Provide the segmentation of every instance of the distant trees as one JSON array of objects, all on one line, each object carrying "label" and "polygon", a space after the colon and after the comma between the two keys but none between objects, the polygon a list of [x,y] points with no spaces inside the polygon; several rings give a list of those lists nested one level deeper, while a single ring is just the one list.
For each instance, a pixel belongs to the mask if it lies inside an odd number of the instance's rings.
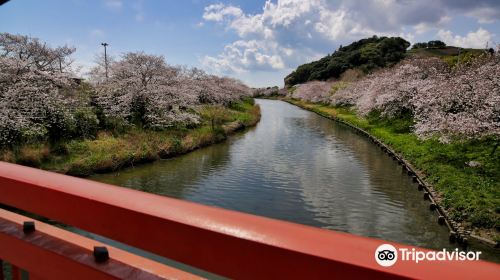
[{"label": "distant trees", "polygon": [[296,85],[292,95],[293,98],[300,99],[308,101],[313,102],[329,103],[332,89],[333,82],[319,81],[312,81],[304,84]]},{"label": "distant trees", "polygon": [[253,89],[253,96],[256,97],[261,97],[280,96],[284,96],[287,94],[287,90],[285,89],[281,89],[277,86],[272,86],[274,87],[257,88]]},{"label": "distant trees", "polygon": [[35,38],[27,36],[0,33],[0,147],[11,146],[22,142],[43,141],[47,140],[56,143],[62,139],[69,139],[78,137],[91,138],[97,134],[98,129],[135,125],[155,129],[162,129],[173,126],[183,126],[196,125],[199,119],[198,106],[204,104],[216,104],[224,106],[251,94],[250,89],[242,83],[234,79],[210,75],[198,69],[191,69],[169,66],[162,56],[149,55],[141,52],[127,53],[118,59],[109,61],[109,79],[104,78],[103,64],[98,64],[90,71],[91,83],[75,84],[72,72],[71,55],[76,49],[65,46],[53,48]]},{"label": "distant trees", "polygon": [[442,48],[446,47],[446,44],[443,42],[439,40],[431,40],[433,41],[415,43],[412,47],[412,49],[417,49],[434,48]]},{"label": "distant trees", "polygon": [[446,44],[443,42],[439,40],[432,40],[434,41],[429,41],[427,44],[429,49],[430,48],[441,48],[446,47]]},{"label": "distant trees", "polygon": [[420,42],[416,43],[412,45],[412,49],[424,49],[428,48],[428,43],[426,42]]},{"label": "distant trees", "polygon": [[331,55],[328,55],[317,61],[301,65],[293,72],[285,78],[285,85],[289,86],[315,80],[327,80],[331,78],[337,78],[348,69],[358,68],[365,72],[369,72],[374,69],[381,68],[395,64],[405,57],[406,50],[411,44],[400,37],[380,37],[374,36],[370,38],[360,40],[349,45],[341,47]]}]

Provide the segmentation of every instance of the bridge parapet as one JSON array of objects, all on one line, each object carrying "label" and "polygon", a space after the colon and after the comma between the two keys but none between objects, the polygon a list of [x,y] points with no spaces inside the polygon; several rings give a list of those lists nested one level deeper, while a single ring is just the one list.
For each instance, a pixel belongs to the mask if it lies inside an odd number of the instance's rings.
[{"label": "bridge parapet", "polygon": [[[0,162],[0,203],[64,223],[153,253],[198,268],[226,277],[240,279],[266,279],[270,278],[309,279],[351,278],[360,279],[434,279],[446,277],[452,279],[493,279],[500,271],[498,265],[481,261],[468,262],[452,261],[429,262],[398,262],[392,267],[383,267],[377,264],[374,257],[376,248],[383,243],[393,244],[398,248],[415,248],[390,242],[275,220],[161,196],[12,164]],[[0,227],[0,258],[31,271],[41,279],[66,279],[37,267],[50,266],[50,258],[43,258],[37,263],[26,263],[8,253],[14,250],[24,254],[19,248],[30,242],[18,236],[19,245],[9,245],[8,233]],[[196,277],[166,266],[162,268],[172,274],[164,278],[183,278]],[[132,268],[138,268],[139,257],[135,260],[124,258],[119,260]],[[115,258],[114,248],[110,253],[110,259]],[[156,263],[150,262],[150,266],[159,269]],[[122,278],[107,275],[105,279]],[[71,268],[62,272],[71,274]]]}]

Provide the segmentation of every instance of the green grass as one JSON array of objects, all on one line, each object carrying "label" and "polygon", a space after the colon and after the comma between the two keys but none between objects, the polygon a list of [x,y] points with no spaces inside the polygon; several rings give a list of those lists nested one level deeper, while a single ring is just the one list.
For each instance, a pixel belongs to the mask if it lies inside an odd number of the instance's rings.
[{"label": "green grass", "polygon": [[[495,240],[499,240],[500,220],[500,157],[498,153],[491,155],[495,143],[493,139],[474,140],[458,142],[447,144],[440,143],[437,139],[421,140],[408,129],[412,123],[411,118],[404,118],[397,120],[388,120],[371,116],[364,118],[357,116],[355,112],[347,108],[342,108],[319,104],[315,104],[294,100],[287,100],[294,104],[328,117],[335,117],[365,130],[391,147],[426,175],[425,180],[432,185],[440,195],[440,204],[446,208],[452,219],[461,223],[466,227],[471,227],[477,229],[477,233]],[[466,164],[471,161],[475,161],[481,164],[477,167],[471,167]]]},{"label": "green grass", "polygon": [[412,56],[423,57],[438,57],[445,61],[448,65],[453,66],[457,65],[458,62],[463,63],[469,62],[474,58],[484,54],[484,50],[482,49],[461,48],[450,46],[442,48],[413,49],[409,50],[408,54]]},{"label": "green grass", "polygon": [[260,118],[260,110],[258,106],[253,104],[253,100],[245,100],[245,101],[233,104],[229,107],[218,107],[220,119],[215,128],[211,124],[211,120],[203,117],[200,125],[193,128],[175,128],[159,131],[151,130],[132,126],[124,132],[120,133],[104,130],[99,132],[96,139],[76,140],[61,143],[56,147],[51,146],[47,143],[40,143],[22,146],[9,150],[0,151],[0,160],[7,161],[77,176],[85,176],[95,173],[114,171],[128,166],[170,157],[188,152],[197,148],[221,141],[229,134],[236,130],[256,124]]}]

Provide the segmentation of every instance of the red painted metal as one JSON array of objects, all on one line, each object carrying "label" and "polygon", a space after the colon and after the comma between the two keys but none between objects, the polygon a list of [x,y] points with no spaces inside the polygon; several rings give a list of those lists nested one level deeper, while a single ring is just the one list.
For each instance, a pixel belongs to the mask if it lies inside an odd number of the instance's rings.
[{"label": "red painted metal", "polygon": [[432,279],[452,278],[461,279],[494,279],[500,272],[498,265],[484,262],[460,262],[456,261],[436,262],[397,262],[394,266],[386,268],[379,266],[374,259],[375,249],[383,243],[394,244],[399,247],[413,248],[394,243],[326,230],[215,208],[72,177],[6,163],[0,163],[0,203],[12,206],[66,223],[178,261],[228,277],[243,279],[270,278],[304,279],[319,278],[349,278],[394,279],[419,278]]},{"label": "red painted metal", "polygon": [[17,266],[13,265],[11,265],[11,276],[12,280],[21,280],[20,270]]},{"label": "red painted metal", "polygon": [[[9,261],[13,266],[13,279],[19,279],[19,266],[30,273],[30,278],[47,279],[150,279],[198,279],[200,278],[190,274],[123,251],[112,246],[102,244],[98,242],[35,220],[36,230],[27,234],[22,231],[22,221],[33,220],[24,216],[0,209],[0,257]],[[103,263],[96,263],[92,253],[93,246],[106,246],[110,255],[110,259]]]}]

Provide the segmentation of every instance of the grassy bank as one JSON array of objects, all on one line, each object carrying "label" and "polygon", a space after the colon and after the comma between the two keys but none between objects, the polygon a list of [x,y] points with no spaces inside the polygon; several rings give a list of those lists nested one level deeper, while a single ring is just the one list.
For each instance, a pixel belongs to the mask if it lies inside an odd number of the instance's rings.
[{"label": "grassy bank", "polygon": [[202,123],[194,128],[175,128],[159,131],[146,129],[133,126],[121,132],[102,130],[94,140],[75,140],[57,144],[39,143],[19,146],[8,150],[1,151],[0,160],[21,164],[77,176],[87,176],[93,173],[109,172],[136,164],[153,161],[162,158],[166,158],[185,153],[198,148],[222,141],[233,132],[256,124],[260,118],[260,108],[254,104],[252,99],[242,102],[233,104],[229,107],[213,106],[207,106],[201,110]]},{"label": "grassy bank", "polygon": [[412,124],[411,119],[403,119],[390,121],[375,117],[361,118],[351,109],[286,99],[291,103],[301,107],[328,117],[334,117],[363,129],[382,141],[409,161],[424,174],[426,180],[439,194],[438,201],[447,211],[452,219],[460,223],[463,227],[472,229],[474,234],[500,242],[500,171],[500,161],[499,150],[492,154],[494,143],[493,139],[457,142],[448,144],[441,143],[435,139],[420,140],[408,129]]}]

